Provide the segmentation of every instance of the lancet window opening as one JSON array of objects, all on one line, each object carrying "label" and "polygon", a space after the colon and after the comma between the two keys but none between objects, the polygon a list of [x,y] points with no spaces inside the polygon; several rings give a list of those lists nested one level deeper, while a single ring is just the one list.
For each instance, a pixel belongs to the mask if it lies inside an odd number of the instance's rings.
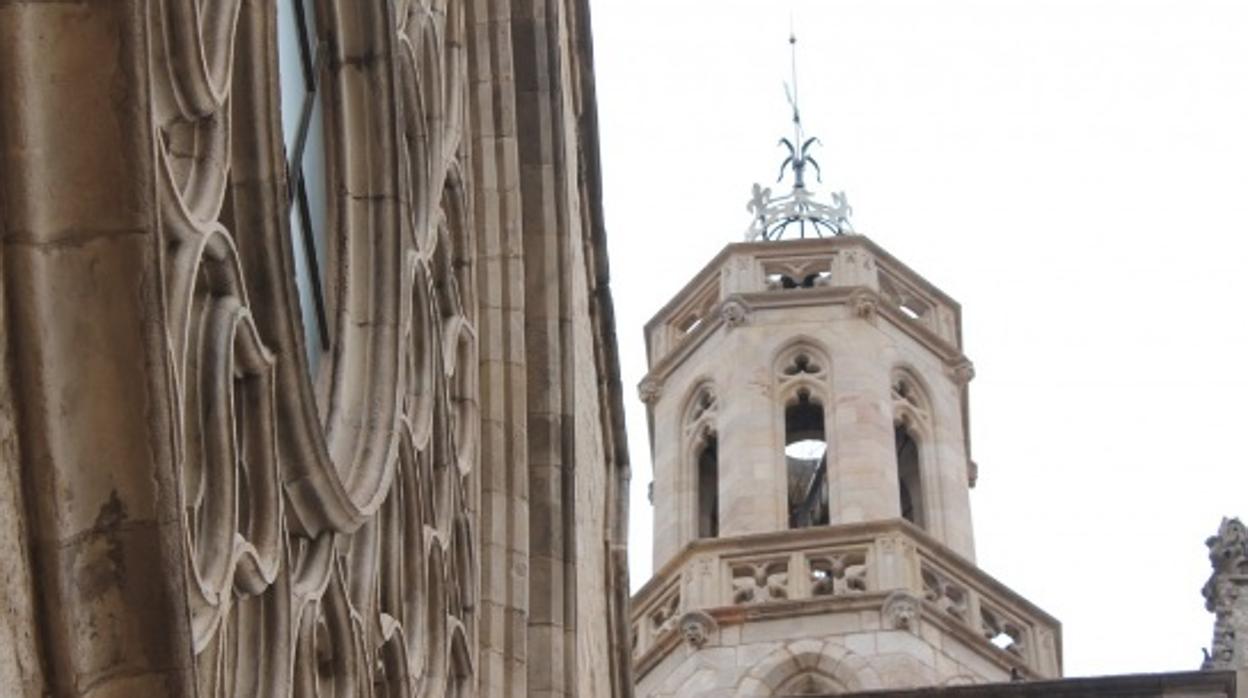
[{"label": "lancet window opening", "polygon": [[684,436],[687,446],[686,451],[690,456],[688,465],[694,482],[694,533],[696,538],[713,538],[719,536],[719,459],[717,418],[718,410],[716,394],[710,385],[702,385],[696,389],[687,409],[684,427]]},{"label": "lancet window opening", "polygon": [[909,371],[898,369],[893,372],[891,390],[894,419],[894,439],[897,474],[899,507],[902,518],[922,528],[928,528],[930,509],[924,485],[924,443],[930,430],[931,416],[929,402],[918,381]]},{"label": "lancet window opening", "polygon": [[827,364],[826,356],[812,347],[798,345],[783,353],[779,363],[776,377],[783,397],[783,459],[785,474],[788,524],[790,529],[829,524],[828,445],[827,415],[825,411]]},{"label": "lancet window opening", "polygon": [[330,302],[326,287],[329,248],[327,238],[329,197],[326,188],[325,108],[321,86],[327,52],[326,43],[319,38],[315,3],[305,0],[278,0],[277,25],[282,125],[289,187],[288,206],[291,238],[309,368],[315,376],[321,355],[331,347]]}]

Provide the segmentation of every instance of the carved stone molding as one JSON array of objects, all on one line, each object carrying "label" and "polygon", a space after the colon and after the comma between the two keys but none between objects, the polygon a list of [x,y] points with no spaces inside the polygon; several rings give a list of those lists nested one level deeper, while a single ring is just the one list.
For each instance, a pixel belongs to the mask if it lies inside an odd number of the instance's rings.
[{"label": "carved stone molding", "polygon": [[710,615],[702,611],[688,611],[680,617],[679,626],[683,638],[694,650],[700,649],[713,639],[718,631],[718,624]]},{"label": "carved stone molding", "polygon": [[887,596],[881,608],[881,618],[886,629],[902,630],[918,634],[921,615],[921,601],[913,595],[905,591],[898,590],[891,593]]}]

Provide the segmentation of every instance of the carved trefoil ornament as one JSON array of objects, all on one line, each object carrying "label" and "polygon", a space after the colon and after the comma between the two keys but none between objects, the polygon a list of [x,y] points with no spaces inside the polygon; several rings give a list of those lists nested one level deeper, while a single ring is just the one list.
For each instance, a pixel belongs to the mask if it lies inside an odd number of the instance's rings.
[{"label": "carved trefoil ornament", "polygon": [[787,559],[778,559],[765,561],[736,563],[730,566],[733,603],[741,605],[789,599],[788,586],[789,580]]},{"label": "carved trefoil ornament", "polygon": [[812,596],[842,596],[866,592],[868,588],[868,573],[867,556],[865,551],[856,550],[813,555],[808,558],[811,590]]}]

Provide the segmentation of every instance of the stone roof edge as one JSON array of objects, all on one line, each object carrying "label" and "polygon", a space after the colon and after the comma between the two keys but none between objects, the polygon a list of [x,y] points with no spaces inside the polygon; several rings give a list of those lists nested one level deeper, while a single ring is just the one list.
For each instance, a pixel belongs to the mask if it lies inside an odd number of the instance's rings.
[{"label": "stone roof edge", "polygon": [[578,69],[580,101],[576,106],[578,122],[577,136],[587,211],[587,255],[592,284],[590,302],[600,395],[600,416],[608,443],[604,444],[615,489],[614,501],[608,501],[607,570],[610,600],[608,629],[614,649],[611,653],[610,682],[614,698],[631,698],[634,693],[629,637],[631,624],[630,589],[627,548],[631,473],[629,460],[614,304],[611,290],[605,219],[602,197],[602,178],[590,0],[572,0],[574,17],[571,40]]},{"label": "stone roof edge", "polygon": [[1194,695],[1187,693],[1173,693],[1177,689],[1213,689],[1221,691],[1217,695],[1234,697],[1238,688],[1237,671],[1184,671],[1178,672],[1099,676],[1022,682],[859,692],[854,694],[858,698],[1096,698],[1116,696],[1122,698],[1161,698],[1165,696]]}]

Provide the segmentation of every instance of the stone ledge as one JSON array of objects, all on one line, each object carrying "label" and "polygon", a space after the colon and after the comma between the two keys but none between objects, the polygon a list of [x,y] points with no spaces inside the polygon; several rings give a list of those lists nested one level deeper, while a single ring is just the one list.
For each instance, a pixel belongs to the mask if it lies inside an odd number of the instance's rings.
[{"label": "stone ledge", "polygon": [[1234,671],[1216,672],[1182,672],[1126,675],[966,686],[861,692],[851,694],[859,698],[1100,698],[1110,696],[1126,698],[1198,698],[1220,696],[1235,698],[1237,694],[1237,677]]}]

